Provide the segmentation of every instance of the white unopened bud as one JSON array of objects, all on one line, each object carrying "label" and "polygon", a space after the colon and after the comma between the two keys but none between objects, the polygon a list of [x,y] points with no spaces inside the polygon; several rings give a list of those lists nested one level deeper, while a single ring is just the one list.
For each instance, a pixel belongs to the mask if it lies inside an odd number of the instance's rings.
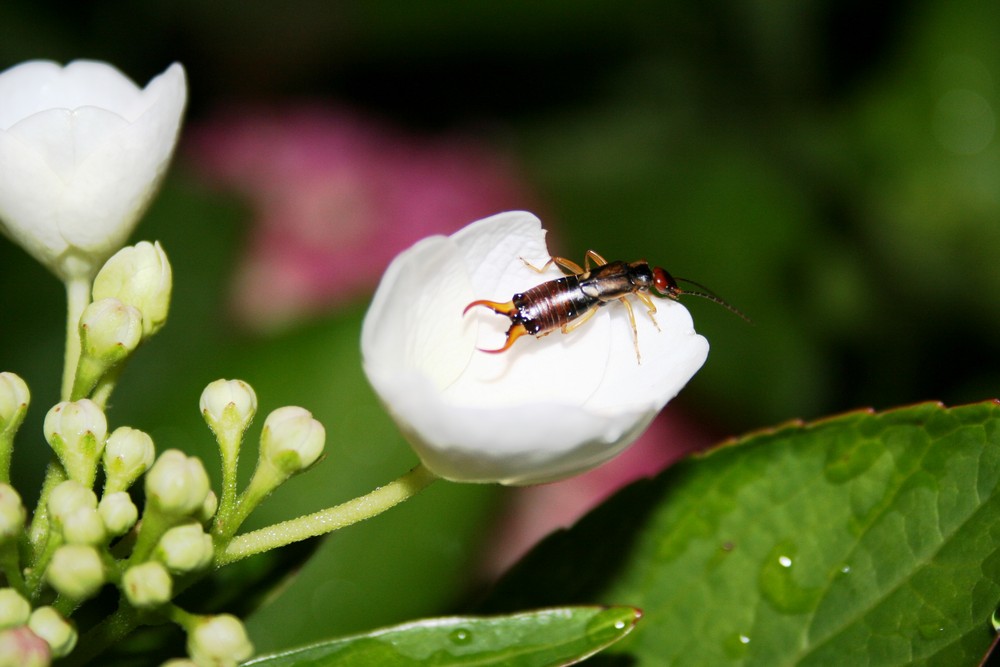
[{"label": "white unopened bud", "polygon": [[194,514],[201,509],[209,490],[208,476],[200,459],[187,456],[179,450],[167,450],[161,454],[145,477],[146,498],[156,509],[165,514],[176,517]]},{"label": "white unopened bud", "polygon": [[80,325],[82,355],[101,363],[108,368],[121,361],[138,346],[142,336],[142,315],[135,307],[113,298],[104,298],[88,305],[81,316]]},{"label": "white unopened bud", "polygon": [[0,484],[0,546],[12,540],[16,540],[23,530],[26,518],[26,511],[16,490],[8,484]]},{"label": "white unopened bud", "polygon": [[103,564],[100,555],[94,547],[86,545],[62,545],[54,552],[45,576],[50,585],[59,593],[73,600],[82,600],[90,597],[97,592],[106,580]]},{"label": "white unopened bud", "polygon": [[51,647],[52,657],[57,658],[66,656],[72,651],[76,644],[78,636],[74,627],[51,606],[45,606],[37,609],[32,612],[28,621],[28,627]]},{"label": "white unopened bud", "polygon": [[238,663],[250,657],[253,652],[253,647],[240,620],[234,616],[226,614],[200,618],[193,628],[188,628],[188,637],[187,646],[189,655],[198,665],[230,665]]},{"label": "white unopened bud", "polygon": [[143,337],[147,338],[160,330],[165,323],[168,315],[172,285],[172,270],[166,255],[159,243],[142,242],[123,248],[108,260],[95,278],[92,297],[96,300],[111,297],[137,308],[141,313]]},{"label": "white unopened bud", "polygon": [[66,518],[79,509],[96,509],[98,500],[95,493],[89,488],[77,481],[72,479],[61,482],[52,489],[47,502],[49,512],[57,528],[61,528]]},{"label": "white unopened bud", "polygon": [[88,487],[92,485],[96,476],[96,466],[104,447],[107,434],[107,423],[104,413],[95,403],[88,399],[83,399],[73,402],[62,402],[53,407],[47,414],[44,422],[43,429],[46,439],[55,452],[70,478],[78,481]]},{"label": "white unopened bud", "polygon": [[155,457],[155,448],[152,438],[144,432],[130,427],[119,427],[108,437],[103,456],[103,464],[106,478],[105,493],[112,493],[126,490],[152,465]]},{"label": "white unopened bud", "polygon": [[0,372],[0,433],[7,434],[12,437],[24,419],[30,400],[30,392],[25,382],[16,374],[9,372]]},{"label": "white unopened bud", "polygon": [[31,612],[31,608],[30,603],[13,588],[2,588],[0,591],[0,629],[5,629],[25,624],[27,621]]},{"label": "white unopened bud", "polygon": [[172,579],[163,564],[155,561],[149,561],[130,568],[123,574],[123,589],[127,598],[132,605],[138,608],[146,608],[160,605],[169,601],[172,595]]},{"label": "white unopened bud", "polygon": [[317,461],[323,450],[325,442],[325,429],[317,420],[313,419],[310,412],[300,407],[286,406],[273,411],[265,421],[261,436],[260,457],[287,477],[307,468]]},{"label": "white unopened bud", "polygon": [[179,574],[191,572],[205,568],[211,563],[213,555],[213,544],[211,536],[205,533],[200,524],[196,523],[189,523],[172,528],[163,535],[154,553],[156,558],[163,562],[170,571]]},{"label": "white unopened bud", "polygon": [[138,518],[138,509],[127,492],[119,491],[103,495],[97,509],[107,531],[114,536],[122,535],[129,531],[135,524]]},{"label": "white unopened bud", "polygon": [[218,497],[214,491],[209,490],[204,502],[195,517],[200,522],[205,523],[212,519],[215,515],[218,508],[219,502]]},{"label": "white unopened bud", "polygon": [[224,460],[235,460],[244,433],[252,421],[257,409],[257,397],[251,386],[240,380],[231,380],[219,379],[207,385],[200,398],[200,409],[203,417],[219,442]]}]

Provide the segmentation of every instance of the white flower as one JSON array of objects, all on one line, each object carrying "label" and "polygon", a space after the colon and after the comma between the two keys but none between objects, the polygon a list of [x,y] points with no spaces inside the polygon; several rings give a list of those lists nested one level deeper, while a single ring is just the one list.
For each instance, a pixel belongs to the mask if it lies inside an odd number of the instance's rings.
[{"label": "white flower", "polygon": [[632,331],[624,306],[611,302],[578,329],[564,335],[557,330],[544,338],[522,337],[506,353],[490,354],[477,350],[501,348],[510,320],[485,308],[472,309],[463,317],[464,306],[479,298],[506,302],[516,293],[564,274],[551,265],[542,276],[525,263],[540,267],[549,259],[540,222],[528,212],[508,212],[475,222],[450,237],[430,236],[398,256],[387,269],[363,323],[362,358],[368,379],[427,468],[448,480],[471,482],[497,482],[514,485],[542,483],[586,471],[610,459],[627,447],[705,362],[709,343],[695,332],[689,313],[680,303],[667,299],[657,300],[656,327],[639,300],[633,300],[642,363],[637,363]]},{"label": "white flower", "polygon": [[123,245],[147,205],[164,172],[174,146],[186,100],[185,70],[176,62],[142,89],[112,66],[99,62],[78,60],[63,67],[50,61],[28,61],[0,73],[0,229],[64,280],[92,277],[106,259]]}]

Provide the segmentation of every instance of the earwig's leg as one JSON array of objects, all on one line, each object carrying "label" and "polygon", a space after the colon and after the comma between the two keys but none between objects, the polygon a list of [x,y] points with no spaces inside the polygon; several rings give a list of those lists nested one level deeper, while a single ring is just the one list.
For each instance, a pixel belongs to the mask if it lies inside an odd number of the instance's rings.
[{"label": "earwig's leg", "polygon": [[489,308],[498,314],[501,314],[509,317],[517,310],[512,301],[502,303],[485,300],[476,300],[467,305],[463,311],[464,316],[471,308],[478,306],[483,306]]},{"label": "earwig's leg", "polygon": [[522,323],[516,323],[511,326],[507,332],[507,337],[505,343],[501,348],[495,349],[488,349],[478,348],[480,351],[495,354],[504,352],[512,346],[512,345],[518,338],[527,333],[527,332]]},{"label": "earwig's leg", "polygon": [[585,323],[597,312],[598,307],[596,305],[573,321],[566,324],[561,327],[561,334],[569,333]]},{"label": "earwig's leg", "polygon": [[585,271],[577,264],[568,259],[560,257],[552,257],[540,268],[536,267],[522,257],[521,258],[522,262],[531,269],[539,273],[544,272],[550,265],[554,263],[562,269],[570,274],[579,274]]},{"label": "earwig's leg", "polygon": [[[591,250],[588,250],[585,256],[585,267],[588,272],[590,269],[590,261],[593,260],[596,266],[602,266],[608,263],[602,256],[595,251]],[[580,271],[577,273],[581,273],[584,271]]]},{"label": "earwig's leg", "polygon": [[661,330],[654,316],[657,311],[655,304],[648,294],[641,292],[636,292],[635,295],[646,305],[648,309],[647,311],[650,318],[656,327],[658,331]]},{"label": "earwig's leg", "polygon": [[627,297],[623,296],[619,300],[625,305],[628,315],[633,334],[634,344],[637,359],[637,363],[641,363],[641,357],[638,342],[638,334],[633,309]]}]

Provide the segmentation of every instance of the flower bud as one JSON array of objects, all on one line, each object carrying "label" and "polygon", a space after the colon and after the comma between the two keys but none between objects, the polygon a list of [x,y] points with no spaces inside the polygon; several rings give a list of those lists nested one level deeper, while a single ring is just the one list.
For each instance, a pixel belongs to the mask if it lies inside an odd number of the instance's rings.
[{"label": "flower bud", "polygon": [[103,465],[106,478],[105,493],[123,491],[130,487],[138,477],[152,466],[155,456],[155,448],[152,438],[142,431],[128,427],[119,427],[108,437],[103,456]]},{"label": "flower bud", "polygon": [[201,461],[196,457],[188,457],[180,450],[167,450],[161,454],[145,477],[145,487],[147,500],[157,509],[163,513],[174,517],[191,515],[200,510],[209,491],[209,482],[207,474]]},{"label": "flower bud", "polygon": [[73,513],[80,509],[97,509],[97,498],[95,493],[89,488],[74,480],[66,480],[53,487],[47,502],[48,509],[54,525],[61,530],[62,526]]},{"label": "flower bud", "polygon": [[138,346],[142,336],[142,315],[135,307],[114,298],[105,298],[88,304],[80,319],[82,355],[102,362],[109,367],[119,362]]},{"label": "flower bud", "polygon": [[26,413],[30,400],[30,392],[25,382],[16,374],[9,372],[0,372],[0,434],[8,434],[12,438],[22,422]]},{"label": "flower bud", "polygon": [[211,563],[213,555],[213,544],[211,536],[205,533],[199,523],[189,523],[172,528],[163,535],[154,553],[156,558],[163,562],[170,571],[177,574],[182,574],[205,568]]},{"label": "flower bud", "polygon": [[223,449],[223,457],[234,456],[242,440],[243,434],[255,415],[257,407],[257,397],[251,386],[240,380],[229,380],[219,379],[206,386],[200,398],[200,409],[206,422],[215,435]]},{"label": "flower bud", "polygon": [[99,545],[106,539],[105,527],[97,511],[97,498],[93,491],[74,480],[66,480],[57,485],[51,492],[47,504],[54,528],[60,532],[67,543]]},{"label": "flower bud", "polygon": [[138,509],[127,492],[119,491],[103,495],[99,503],[97,510],[106,529],[112,536],[120,536],[129,531],[135,524],[138,518]]},{"label": "flower bud", "polygon": [[169,308],[172,286],[172,273],[171,266],[160,244],[143,241],[135,245],[123,248],[108,260],[95,278],[93,289],[93,299],[115,298],[134,307],[141,313],[142,337],[147,338],[160,330],[166,321]]},{"label": "flower bud", "polygon": [[20,627],[0,631],[0,667],[48,667],[51,663],[52,652],[48,643],[25,625]]},{"label": "flower bud", "polygon": [[104,413],[97,405],[88,399],[82,399],[74,402],[62,402],[53,407],[47,414],[44,422],[43,429],[46,439],[55,452],[70,478],[76,480],[89,487],[95,479],[97,462],[103,450],[107,433],[107,423]]},{"label": "flower bud", "polygon": [[130,603],[137,608],[146,608],[156,606],[168,602],[172,595],[172,579],[163,564],[155,561],[149,561],[130,568],[123,574],[123,590]]},{"label": "flower bud", "polygon": [[200,667],[197,663],[187,658],[173,658],[161,664],[160,667]]},{"label": "flower bud", "polygon": [[254,651],[241,620],[229,614],[214,615],[199,618],[194,627],[188,629],[187,649],[190,656],[199,665],[233,664],[249,658]]},{"label": "flower bud", "polygon": [[218,497],[214,491],[210,489],[201,507],[195,516],[198,521],[202,523],[206,523],[214,517],[218,509],[219,501]]},{"label": "flower bud", "polygon": [[6,544],[12,540],[16,540],[23,530],[26,518],[26,512],[19,495],[12,486],[0,483],[0,545]]},{"label": "flower bud", "polygon": [[290,476],[312,465],[321,455],[325,442],[325,429],[307,410],[296,406],[286,406],[272,411],[265,421],[261,436],[260,457],[285,475]]},{"label": "flower bud", "polygon": [[0,629],[5,629],[25,624],[28,620],[31,611],[31,607],[28,601],[23,597],[14,588],[2,588],[0,591]]},{"label": "flower bud", "polygon": [[32,612],[28,621],[28,627],[48,644],[53,658],[58,658],[66,656],[72,651],[76,644],[78,636],[74,627],[51,606],[45,606],[37,609]]},{"label": "flower bud", "polygon": [[99,552],[92,546],[75,544],[61,546],[54,552],[45,576],[50,585],[59,593],[73,600],[83,600],[95,594],[106,581],[104,569]]}]

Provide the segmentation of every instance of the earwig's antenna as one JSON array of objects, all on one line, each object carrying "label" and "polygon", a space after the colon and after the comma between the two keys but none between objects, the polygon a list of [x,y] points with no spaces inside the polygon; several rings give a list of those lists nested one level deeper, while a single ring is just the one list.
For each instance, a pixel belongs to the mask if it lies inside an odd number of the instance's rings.
[{"label": "earwig's antenna", "polygon": [[753,324],[751,319],[737,308],[731,305],[718,296],[707,287],[695,281],[686,278],[676,277],[675,281],[687,283],[694,286],[704,291],[693,291],[683,290],[682,294],[689,295],[705,298],[722,306],[748,323]]}]

